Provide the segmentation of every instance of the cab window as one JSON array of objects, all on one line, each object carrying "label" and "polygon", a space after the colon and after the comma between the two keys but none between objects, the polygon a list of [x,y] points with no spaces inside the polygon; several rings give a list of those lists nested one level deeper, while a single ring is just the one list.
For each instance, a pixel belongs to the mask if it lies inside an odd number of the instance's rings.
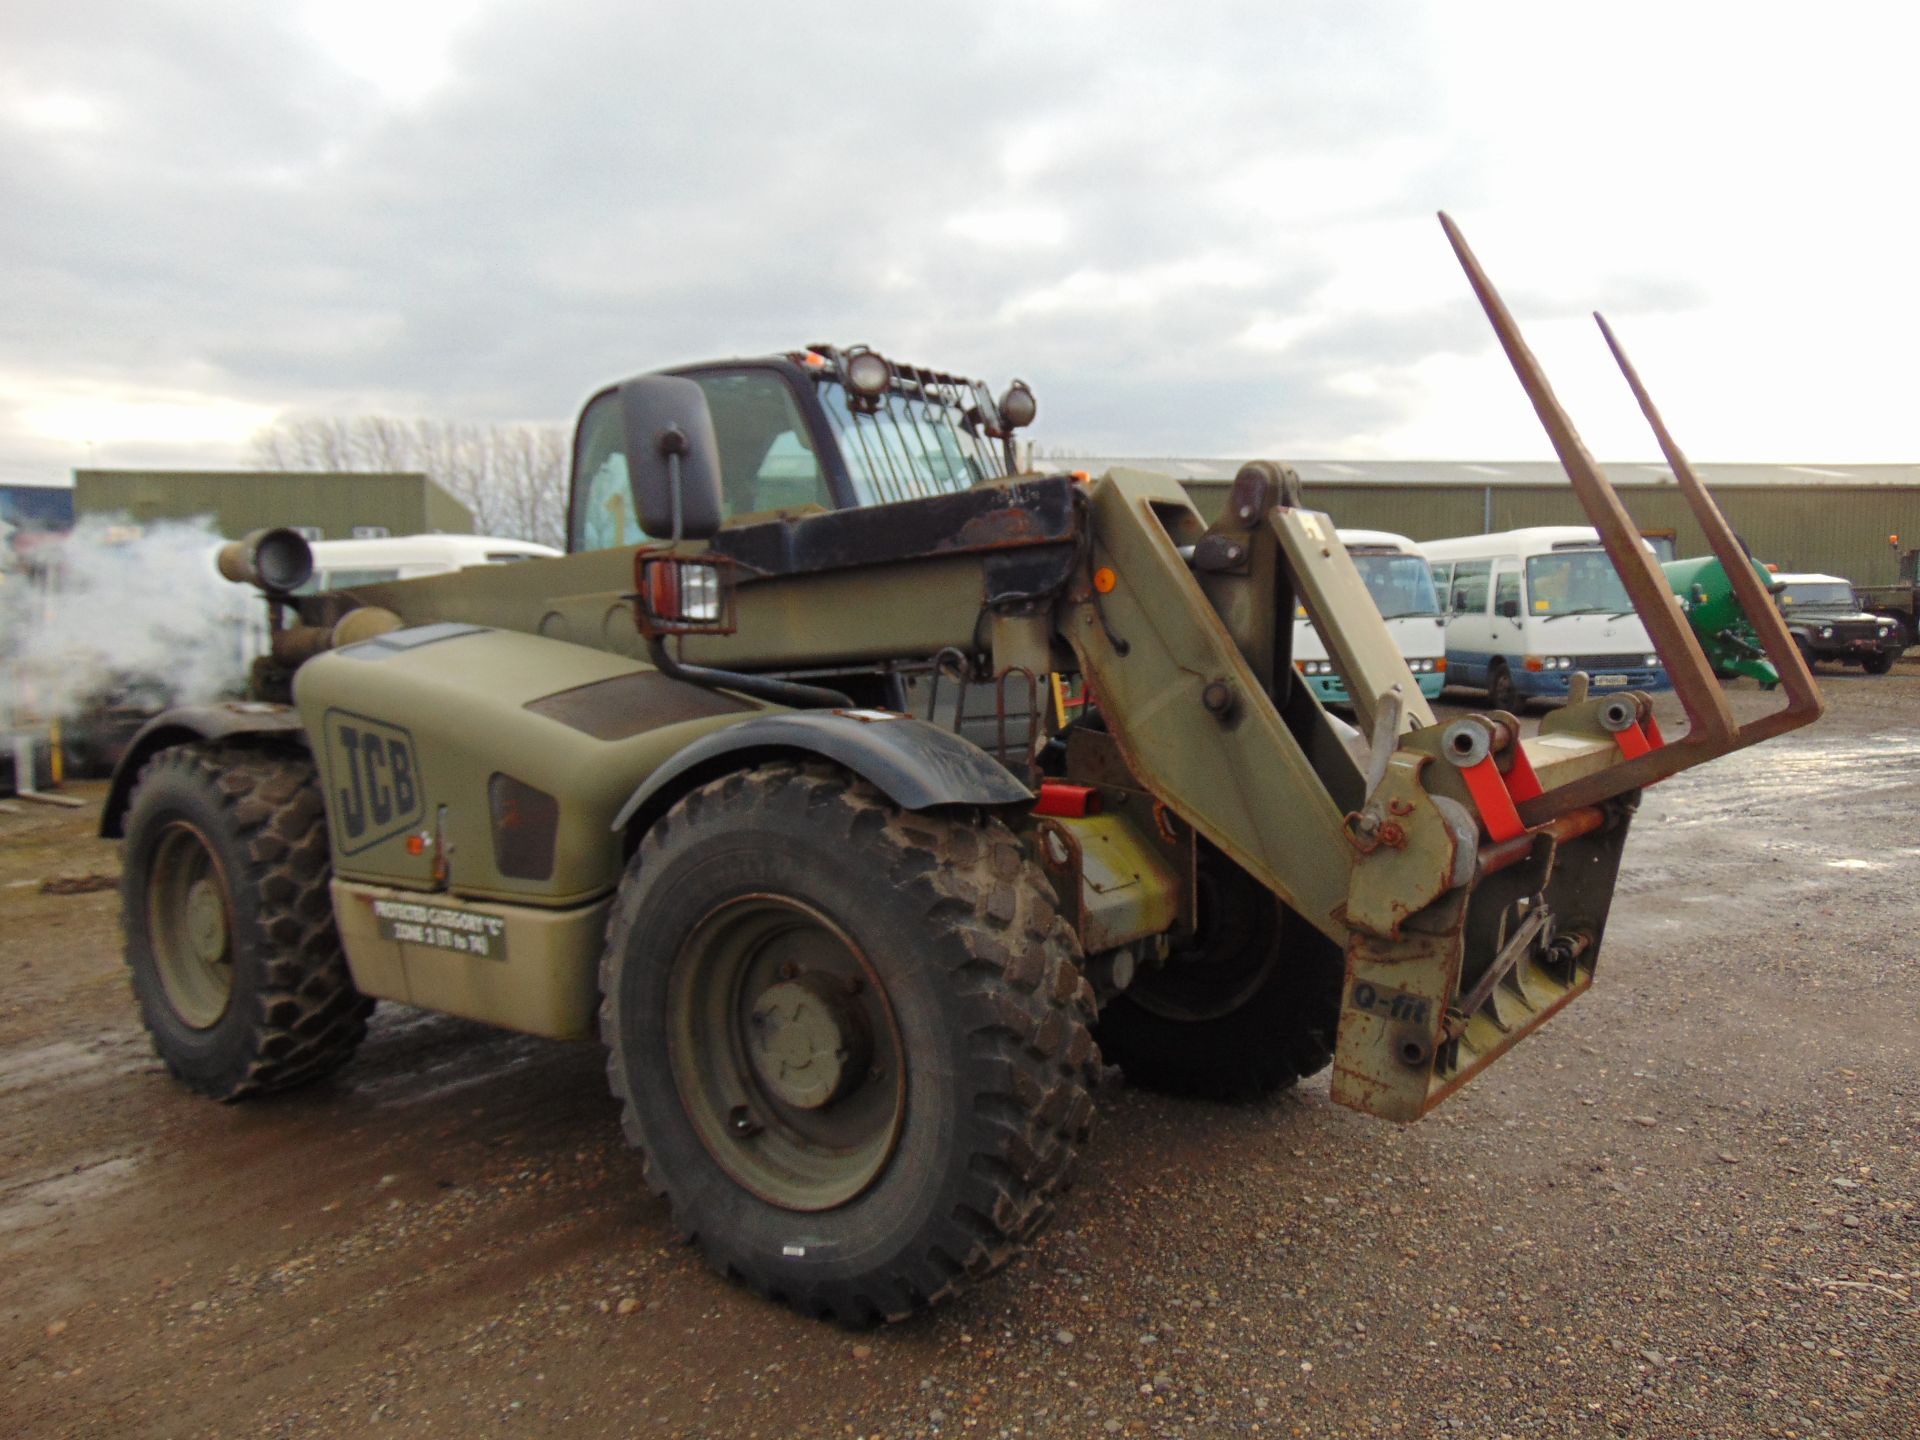
[{"label": "cab window", "polygon": [[728,517],[811,504],[831,506],[825,474],[792,391],[779,375],[763,371],[701,373],[692,377],[706,394],[720,451],[724,515]]},{"label": "cab window", "polygon": [[1451,609],[1458,613],[1484,613],[1487,607],[1488,591],[1492,562],[1488,560],[1461,561],[1455,566],[1451,584]]},{"label": "cab window", "polygon": [[[826,475],[794,396],[780,375],[762,371],[723,371],[691,376],[706,395],[719,452],[723,518],[808,505],[832,506]],[[583,415],[578,436],[570,533],[575,551],[641,544],[650,538],[640,525],[627,462],[624,428],[616,391],[599,396]]]},{"label": "cab window", "polygon": [[1517,617],[1521,612],[1521,590],[1520,575],[1517,570],[1508,570],[1501,573],[1496,579],[1495,606],[1496,613],[1504,614],[1510,612]]},{"label": "cab window", "polygon": [[569,519],[570,550],[581,551],[639,544],[647,538],[637,522],[625,453],[625,435],[618,394],[611,390],[595,398],[583,414],[576,439],[571,513]]}]

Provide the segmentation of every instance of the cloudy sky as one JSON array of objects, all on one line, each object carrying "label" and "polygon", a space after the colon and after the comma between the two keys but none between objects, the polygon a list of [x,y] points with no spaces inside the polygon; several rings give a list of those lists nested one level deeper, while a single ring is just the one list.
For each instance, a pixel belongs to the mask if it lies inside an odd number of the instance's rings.
[{"label": "cloudy sky", "polygon": [[1606,312],[1697,460],[1920,461],[1920,91],[1911,78],[1920,20],[1894,5],[1184,4],[1041,0],[964,7],[572,0],[5,0],[0,28],[0,481],[62,483],[75,465],[245,465],[254,431],[290,414],[332,413],[565,422],[598,383],[671,362],[835,340],[1037,389],[1041,445],[1088,454],[1541,459],[1550,454],[1468,294],[1432,214],[1444,207],[1461,223],[1602,456],[1653,454],[1587,315]]}]

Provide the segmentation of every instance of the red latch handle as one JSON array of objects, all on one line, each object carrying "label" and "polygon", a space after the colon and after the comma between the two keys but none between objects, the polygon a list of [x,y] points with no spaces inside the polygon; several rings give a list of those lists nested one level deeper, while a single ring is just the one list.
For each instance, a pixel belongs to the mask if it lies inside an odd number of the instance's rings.
[{"label": "red latch handle", "polygon": [[1462,767],[1460,772],[1474,800],[1491,840],[1498,843],[1515,838],[1525,833],[1526,828],[1520,819],[1506,780],[1500,773],[1492,757],[1489,755],[1472,765]]},{"label": "red latch handle", "polygon": [[1100,792],[1095,787],[1048,779],[1042,782],[1032,813],[1037,816],[1067,818],[1081,818],[1100,813],[1102,806]]}]

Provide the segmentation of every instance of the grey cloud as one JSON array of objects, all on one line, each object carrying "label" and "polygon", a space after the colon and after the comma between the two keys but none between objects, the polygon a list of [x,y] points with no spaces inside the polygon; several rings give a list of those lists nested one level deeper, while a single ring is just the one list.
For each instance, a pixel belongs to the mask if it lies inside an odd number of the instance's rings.
[{"label": "grey cloud", "polygon": [[[1441,93],[1415,22],[1391,6],[1082,7],[868,19],[803,7],[507,6],[480,18],[456,45],[452,83],[395,109],[310,49],[266,6],[169,3],[115,6],[113,24],[48,4],[13,11],[7,89],[45,82],[108,95],[125,126],[95,138],[0,131],[7,166],[26,202],[0,217],[0,363],[4,368],[216,390],[254,404],[508,420],[564,418],[605,378],[677,360],[859,338],[927,363],[1033,380],[1044,399],[1043,440],[1110,450],[1229,449],[1272,434],[1354,432],[1395,419],[1399,402],[1330,392],[1332,373],[1472,344],[1460,308],[1311,329],[1286,357],[1251,357],[1231,344],[1254,316],[1305,314],[1339,258],[1282,261],[1272,222],[1218,180],[1266,157],[1310,154],[1364,165],[1369,145],[1405,130]],[[1009,303],[1085,272],[1128,274],[1207,253],[1240,256],[1255,272],[1244,286],[1180,290],[1143,304],[1006,318]],[[1067,220],[1058,246],[994,250],[947,228],[957,214],[1055,206]],[[1419,181],[1415,204],[1477,186],[1470,153]],[[12,466],[32,452],[8,437]]]}]

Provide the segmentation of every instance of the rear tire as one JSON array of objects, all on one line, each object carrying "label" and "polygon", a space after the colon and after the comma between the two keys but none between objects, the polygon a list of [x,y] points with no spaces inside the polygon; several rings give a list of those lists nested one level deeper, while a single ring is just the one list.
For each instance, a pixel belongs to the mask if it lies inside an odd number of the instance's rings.
[{"label": "rear tire", "polygon": [[1209,849],[1201,863],[1202,928],[1188,951],[1175,953],[1162,968],[1141,974],[1130,988],[1104,1005],[1096,1032],[1106,1059],[1119,1064],[1130,1083],[1175,1094],[1221,1100],[1254,1099],[1286,1088],[1326,1067],[1333,1058],[1344,976],[1343,953],[1229,859]]},{"label": "rear tire", "polygon": [[364,1036],[373,1003],[353,986],[333,918],[325,816],[311,761],[303,755],[194,744],[164,749],[143,768],[128,808],[122,891],[127,964],[142,1020],[169,1072],[195,1091],[223,1101],[291,1088],[328,1074],[346,1062]]},{"label": "rear tire", "polygon": [[603,960],[601,1025],[627,1138],[642,1151],[646,1184],[669,1201],[675,1225],[719,1271],[806,1313],[854,1325],[903,1318],[1002,1266],[1049,1220],[1089,1128],[1099,1055],[1090,1033],[1094,996],[1077,968],[1078,947],[1042,875],[1003,823],[901,812],[869,785],[829,766],[776,763],[725,777],[687,795],[647,832],[620,887]]}]

